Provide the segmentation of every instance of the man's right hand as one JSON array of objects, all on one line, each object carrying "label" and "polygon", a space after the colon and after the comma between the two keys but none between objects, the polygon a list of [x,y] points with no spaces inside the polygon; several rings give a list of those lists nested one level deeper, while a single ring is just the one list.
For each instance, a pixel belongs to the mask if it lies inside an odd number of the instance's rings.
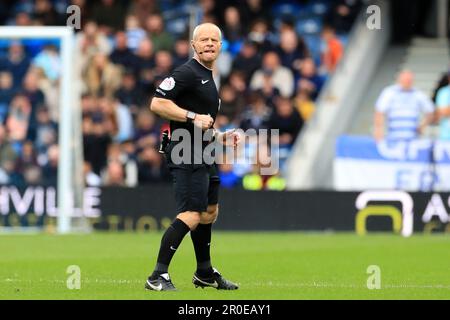
[{"label": "man's right hand", "polygon": [[213,124],[214,120],[213,119],[210,115],[199,114],[198,113],[193,121],[193,124],[197,127],[203,129],[201,130],[206,130],[210,128]]}]

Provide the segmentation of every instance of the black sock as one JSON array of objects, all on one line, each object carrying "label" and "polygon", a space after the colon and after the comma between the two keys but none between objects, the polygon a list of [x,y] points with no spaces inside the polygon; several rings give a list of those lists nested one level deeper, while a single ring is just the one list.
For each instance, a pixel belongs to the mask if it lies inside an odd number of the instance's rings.
[{"label": "black sock", "polygon": [[210,252],[211,232],[212,224],[199,224],[195,230],[191,231],[191,236],[193,243],[196,256],[197,264],[197,274],[200,276],[207,277],[213,274],[213,270],[211,265],[210,256]]},{"label": "black sock", "polygon": [[163,236],[161,240],[160,250],[158,256],[156,265],[153,273],[150,278],[153,279],[157,278],[160,274],[168,272],[168,267],[173,256],[184,237],[190,229],[183,221],[179,219],[175,219],[166,231]]}]

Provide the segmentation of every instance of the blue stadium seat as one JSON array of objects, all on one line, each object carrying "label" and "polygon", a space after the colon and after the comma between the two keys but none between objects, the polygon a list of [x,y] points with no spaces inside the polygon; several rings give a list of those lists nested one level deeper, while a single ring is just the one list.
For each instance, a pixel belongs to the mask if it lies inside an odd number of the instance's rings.
[{"label": "blue stadium seat", "polygon": [[276,4],[272,6],[272,15],[275,17],[279,17],[287,15],[293,16],[297,16],[300,12],[303,6],[302,5],[295,2],[289,1],[283,1],[281,2]]},{"label": "blue stadium seat", "polygon": [[319,34],[322,28],[322,19],[317,17],[309,17],[311,18],[299,19],[296,25],[296,30],[300,35],[304,35]]},{"label": "blue stadium seat", "polygon": [[317,34],[312,34],[310,35],[306,34],[308,35],[303,35],[303,38],[309,49],[316,63],[316,64],[320,61],[321,47],[321,43],[322,43],[319,35]]}]

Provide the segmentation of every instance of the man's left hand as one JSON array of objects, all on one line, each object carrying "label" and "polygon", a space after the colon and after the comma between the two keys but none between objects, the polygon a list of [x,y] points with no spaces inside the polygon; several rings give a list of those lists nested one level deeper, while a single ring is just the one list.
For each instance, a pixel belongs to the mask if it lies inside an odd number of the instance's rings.
[{"label": "man's left hand", "polygon": [[241,139],[241,135],[237,132],[236,133],[236,129],[233,129],[229,130],[225,131],[227,132],[219,133],[218,139],[223,145],[227,146],[231,146],[235,147],[240,143]]}]

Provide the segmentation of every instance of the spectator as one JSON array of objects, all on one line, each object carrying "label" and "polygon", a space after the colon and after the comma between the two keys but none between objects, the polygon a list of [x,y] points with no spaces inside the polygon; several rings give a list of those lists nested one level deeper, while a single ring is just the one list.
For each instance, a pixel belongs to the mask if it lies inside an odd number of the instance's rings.
[{"label": "spectator", "polygon": [[245,24],[246,29],[248,29],[250,23],[259,19],[263,19],[267,21],[271,19],[269,11],[270,5],[269,1],[263,0],[246,0],[241,6],[240,10],[242,13],[242,20]]},{"label": "spectator", "polygon": [[121,81],[121,69],[116,66],[109,61],[108,57],[101,53],[96,53],[93,57],[87,68],[84,73],[84,80],[87,87],[88,92],[97,96],[101,94],[108,97],[112,97],[115,91],[119,88]]},{"label": "spectator", "polygon": [[59,78],[61,71],[61,60],[58,53],[56,46],[52,45],[46,45],[42,51],[33,59],[32,64],[36,67],[42,69],[45,75],[50,81],[55,82]]},{"label": "spectator", "polygon": [[15,164],[18,157],[17,153],[14,149],[12,145],[9,140],[6,129],[1,123],[0,126],[0,184],[6,184],[11,182],[10,179],[11,174],[13,173]]},{"label": "spectator", "polygon": [[84,180],[86,186],[95,187],[100,187],[102,183],[102,181],[99,175],[98,175],[92,171],[92,166],[89,162],[85,161],[84,160],[83,170],[85,179]]},{"label": "spectator", "polygon": [[153,0],[136,0],[131,2],[131,5],[130,12],[136,16],[139,22],[139,26],[144,26],[149,13],[154,13],[158,11],[158,2]]},{"label": "spectator", "polygon": [[23,174],[26,168],[31,167],[38,166],[37,155],[34,148],[33,142],[28,140],[23,143],[22,150],[20,155],[15,164],[15,171],[20,174]]},{"label": "spectator", "polygon": [[59,148],[58,145],[54,144],[48,148],[47,154],[48,160],[47,164],[43,167],[42,171],[44,179],[43,180],[43,184],[49,186],[56,186],[57,182],[58,170],[59,152]]},{"label": "spectator", "polygon": [[114,137],[113,140],[120,143],[124,141],[128,140],[132,138],[134,134],[134,128],[132,116],[129,109],[126,105],[120,103],[119,99],[115,99],[108,102],[112,104],[112,105],[115,112],[115,116],[117,120],[117,133]]},{"label": "spectator", "polygon": [[147,18],[146,23],[146,28],[148,36],[151,40],[153,44],[155,52],[157,52],[160,50],[164,50],[171,51],[173,47],[174,41],[171,35],[164,30],[164,24],[162,16],[159,14],[153,13]]},{"label": "spectator", "polygon": [[4,58],[0,60],[0,71],[6,71],[11,73],[13,77],[13,87],[16,89],[20,87],[23,81],[23,79],[30,65],[30,61],[26,54],[22,45],[16,41],[12,41],[8,50],[8,55]]},{"label": "spectator", "polygon": [[21,143],[26,139],[28,130],[31,111],[31,104],[28,98],[23,94],[16,94],[11,102],[10,111],[6,123],[7,134],[12,141],[16,142],[17,147],[16,152],[20,151],[21,147]]},{"label": "spectator", "polygon": [[153,45],[150,39],[147,38],[140,42],[136,55],[137,55],[137,65],[139,66],[138,70],[135,70],[138,84],[144,92],[153,92],[153,86],[154,78],[152,70],[155,65],[153,50]]},{"label": "spectator", "polygon": [[156,147],[159,140],[160,134],[159,126],[157,124],[155,115],[148,110],[144,109],[139,112],[137,122],[136,131],[134,136],[134,140],[139,151],[147,147]]},{"label": "spectator", "polygon": [[105,177],[103,181],[103,185],[107,186],[111,186],[122,187],[126,185],[125,182],[125,174],[124,169],[121,163],[117,161],[112,161],[108,163],[107,167],[107,171]]},{"label": "spectator", "polygon": [[246,41],[242,46],[240,52],[233,61],[232,70],[238,70],[242,71],[245,75],[246,82],[250,81],[253,74],[256,70],[260,68],[261,64],[261,60],[258,54],[258,51],[256,43],[251,41]]},{"label": "spectator", "polygon": [[241,23],[241,19],[240,14],[236,7],[230,6],[225,9],[224,16],[224,24],[223,29],[224,37],[229,43],[229,50],[233,56],[239,52],[239,48],[243,39],[244,32],[245,32],[244,28]]},{"label": "spectator", "polygon": [[115,34],[115,48],[111,53],[109,57],[110,61],[115,64],[121,65],[124,69],[129,68],[135,70],[138,68],[137,61],[136,57],[128,47],[126,32],[120,31]]},{"label": "spectator", "polygon": [[180,38],[175,41],[174,55],[173,59],[174,63],[173,67],[175,68],[183,64],[189,60],[190,48],[191,48],[188,39],[184,38]]},{"label": "spectator", "polygon": [[235,91],[237,95],[241,97],[245,97],[247,93],[248,89],[245,75],[246,74],[241,71],[237,70],[235,70],[231,72],[229,76],[228,83]]},{"label": "spectator", "polygon": [[[447,82],[447,85],[441,88],[437,91],[436,98],[436,102],[437,114],[439,122],[439,138],[445,140],[450,140],[450,86]],[[450,69],[447,74],[447,78],[450,79]]]},{"label": "spectator", "polygon": [[111,35],[116,31],[124,29],[124,14],[123,16],[124,9],[121,3],[123,3],[122,1],[110,0],[102,0],[95,4],[92,10],[92,17],[98,24],[101,30],[107,35]]},{"label": "spectator", "polygon": [[272,113],[270,117],[268,125],[270,129],[279,129],[279,137],[280,145],[285,146],[292,146],[303,124],[300,116],[293,106],[292,102],[288,97],[278,96],[275,100],[275,104],[276,108]]},{"label": "spectator", "polygon": [[63,25],[65,21],[64,22],[64,17],[60,16],[53,6],[49,0],[36,0],[34,10],[34,19],[43,25],[50,26],[59,25]]},{"label": "spectator", "polygon": [[24,79],[22,93],[27,97],[29,102],[30,102],[31,108],[28,121],[29,122],[27,134],[27,138],[34,141],[36,134],[36,111],[44,102],[45,98],[44,93],[40,90],[39,85],[39,76],[37,70],[31,69],[26,75]]},{"label": "spectator", "polygon": [[0,72],[0,124],[6,123],[5,122],[8,113],[9,105],[14,95],[15,90],[13,88],[13,78],[10,72]]},{"label": "spectator", "polygon": [[[224,84],[219,91],[219,95],[221,99],[220,110],[219,114],[217,116],[218,118],[225,117],[226,119],[225,123],[229,123],[235,121],[242,111],[245,103],[244,97],[238,94],[234,88],[229,84]],[[217,122],[220,122],[220,120],[216,119]]]},{"label": "spectator", "polygon": [[255,91],[250,94],[249,101],[249,106],[242,116],[242,119],[239,127],[245,131],[249,129],[256,129],[254,130],[267,129],[268,127],[268,123],[270,115],[270,110],[266,103],[263,95],[261,92]]},{"label": "spectator", "polygon": [[146,184],[165,181],[169,181],[170,177],[168,170],[165,164],[164,159],[156,150],[154,147],[147,146],[140,152],[138,157],[139,175],[139,184]]},{"label": "spectator", "polygon": [[300,71],[302,60],[310,55],[306,46],[306,45],[301,37],[299,37],[293,29],[286,29],[281,32],[280,39],[280,43],[276,50],[277,53],[280,58],[282,65],[294,71],[297,76]]},{"label": "spectator", "polygon": [[23,170],[23,177],[24,183],[26,186],[33,185],[40,185],[42,181],[42,171],[40,167],[36,165],[32,165],[25,167]]},{"label": "spectator", "polygon": [[36,137],[35,141],[36,149],[38,154],[46,154],[48,149],[50,145],[57,143],[57,133],[58,127],[56,123],[51,120],[47,107],[42,107],[37,110],[37,118]]},{"label": "spectator", "polygon": [[84,159],[90,163],[91,163],[93,172],[99,176],[101,172],[106,165],[106,152],[108,147],[111,142],[111,137],[108,133],[104,124],[102,118],[96,118],[95,121],[89,117],[84,116],[82,124],[83,134],[83,140],[84,144],[83,149],[84,155]]},{"label": "spectator", "polygon": [[[157,79],[161,80],[169,76],[173,68],[173,64],[172,57],[171,53],[169,51],[161,50],[156,53],[155,58],[155,66],[152,71],[154,79],[157,80]],[[159,84],[155,83],[154,85],[156,88]]]},{"label": "spectator", "polygon": [[321,36],[324,45],[324,49],[322,53],[322,64],[325,71],[330,74],[334,72],[343,54],[343,46],[340,40],[336,37],[335,30],[329,26],[325,26],[322,31]]},{"label": "spectator", "polygon": [[78,67],[79,70],[85,70],[95,54],[102,53],[108,56],[112,50],[110,43],[105,35],[99,31],[97,23],[93,21],[87,21],[82,31],[76,35],[76,49],[77,51],[75,55],[78,59],[76,60],[79,62]]},{"label": "spectator", "polygon": [[[392,139],[413,139],[423,132],[427,125],[431,123],[433,119],[433,105],[430,99],[423,93],[413,87],[414,77],[412,71],[404,70],[398,75],[397,84],[387,87],[383,90],[378,98],[375,106],[374,133],[375,140],[379,141],[385,138]],[[386,135],[384,126],[386,122],[388,130]],[[420,118],[424,115],[422,122]]]},{"label": "spectator", "polygon": [[336,30],[338,34],[343,34],[349,32],[353,24],[353,22],[358,14],[362,4],[360,0],[339,0],[334,2],[333,6],[329,12],[326,16],[325,21],[330,25]]},{"label": "spectator", "polygon": [[270,32],[269,26],[266,20],[260,18],[255,20],[252,24],[250,31],[248,35],[248,40],[256,43],[258,47],[258,51],[264,53],[269,51],[273,49],[273,45],[274,41],[273,36]]},{"label": "spectator", "polygon": [[142,29],[138,19],[135,15],[128,15],[126,18],[126,28],[125,33],[126,31],[127,42],[128,48],[134,52],[138,49],[139,45],[146,37],[146,32]]},{"label": "spectator", "polygon": [[134,157],[129,157],[127,153],[123,150],[120,144],[116,143],[112,143],[108,148],[107,156],[107,160],[108,164],[114,162],[120,163],[123,169],[124,179],[123,183],[127,186],[132,187],[136,186],[138,182],[138,168]]},{"label": "spectator", "polygon": [[300,115],[303,121],[303,122],[307,122],[313,115],[315,111],[315,105],[312,99],[311,98],[309,90],[301,88],[300,87],[298,91],[297,89],[297,93],[294,98],[294,104],[296,109]]},{"label": "spectator", "polygon": [[30,26],[32,25],[32,21],[30,15],[26,12],[21,11],[23,12],[18,12],[15,17],[15,25],[18,26]]},{"label": "spectator", "polygon": [[128,107],[132,115],[136,116],[138,111],[141,106],[147,103],[147,100],[143,92],[139,86],[138,88],[136,81],[134,73],[130,71],[125,71],[124,76],[123,74],[122,82],[121,86],[116,93],[116,97],[120,102]]},{"label": "spectator", "polygon": [[281,66],[280,61],[278,55],[274,52],[269,52],[264,55],[262,69],[257,70],[251,79],[250,86],[252,90],[263,89],[268,86],[278,89],[283,96],[288,97],[292,96],[294,87],[294,81],[292,73],[287,67]]},{"label": "spectator", "polygon": [[317,73],[315,64],[313,58],[307,58],[302,61],[300,66],[300,70],[299,79],[297,85],[297,89],[307,91],[314,101],[316,99],[325,81],[323,77]]},{"label": "spectator", "polygon": [[442,88],[450,84],[449,79],[448,72],[445,72],[445,73],[441,75],[441,77],[438,82],[436,86],[433,91],[433,95],[432,99],[435,104],[438,91]]}]

